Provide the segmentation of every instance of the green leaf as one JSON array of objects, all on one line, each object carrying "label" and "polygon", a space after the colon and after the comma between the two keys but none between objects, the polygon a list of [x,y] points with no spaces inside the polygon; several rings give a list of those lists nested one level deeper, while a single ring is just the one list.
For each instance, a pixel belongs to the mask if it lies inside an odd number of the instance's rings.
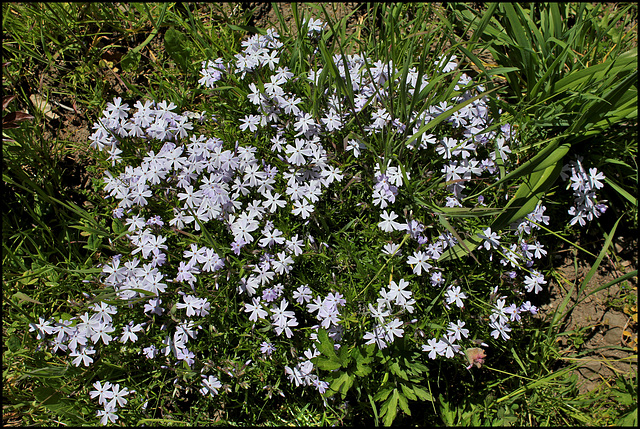
[{"label": "green leaf", "polygon": [[87,245],[86,245],[82,247],[92,251],[97,251],[102,244],[102,237],[96,234],[92,234],[88,236]]},{"label": "green leaf", "polygon": [[329,371],[337,369],[342,367],[341,363],[337,361],[330,359],[324,358],[319,356],[315,358],[314,363],[318,368]]},{"label": "green leaf", "polygon": [[451,409],[448,402],[443,398],[445,397],[440,393],[439,398],[441,405],[440,411],[441,417],[446,426],[455,426],[456,424],[457,409]]},{"label": "green leaf", "polygon": [[16,292],[13,296],[14,299],[18,299],[20,304],[21,303],[26,301],[37,304],[43,305],[42,303],[38,301],[31,298],[22,292]]},{"label": "green leaf", "polygon": [[340,350],[338,357],[338,360],[341,362],[342,366],[347,367],[351,361],[351,356],[349,355],[349,351],[347,347],[341,347]]},{"label": "green leaf", "polygon": [[404,384],[402,384],[400,385],[403,393],[409,400],[417,400],[417,396],[414,394],[413,389],[409,387]]},{"label": "green leaf", "polygon": [[406,371],[403,370],[400,366],[398,362],[393,362],[389,367],[392,373],[400,377],[405,380],[409,380]]},{"label": "green leaf", "polygon": [[[526,216],[533,211],[540,200],[557,179],[562,167],[562,159],[569,149],[570,145],[564,144],[558,147],[558,142],[552,142],[544,150],[522,166],[491,186],[492,187],[509,179],[514,179],[523,174],[530,173],[525,178],[513,197],[504,208],[502,212],[491,225],[491,230],[500,231],[511,223]],[[443,253],[438,261],[442,262],[459,258],[470,253],[482,242],[476,234],[457,244]]]},{"label": "green leaf", "polygon": [[578,91],[582,87],[588,83],[602,79],[605,73],[615,73],[622,69],[630,67],[637,68],[637,47],[620,55],[618,58],[588,67],[572,73],[559,80],[554,86],[552,92],[558,94],[568,90]]},{"label": "green leaf", "polygon": [[49,366],[47,367],[40,368],[30,371],[24,372],[21,378],[25,377],[46,378],[63,378],[67,371],[67,366]]},{"label": "green leaf", "polygon": [[9,335],[7,339],[5,336],[5,342],[11,352],[14,353],[19,351],[22,345],[19,339],[14,335]]},{"label": "green leaf", "polygon": [[131,72],[131,71],[135,71],[138,69],[141,58],[140,52],[134,49],[129,49],[126,55],[121,58],[120,64],[123,70]]},{"label": "green leaf", "polygon": [[612,396],[614,396],[619,404],[626,406],[630,405],[636,402],[636,401],[632,396],[632,395],[627,392],[615,390],[612,391]]},{"label": "green leaf", "polygon": [[[586,106],[581,108],[581,115],[571,125],[567,131],[569,135],[586,131],[595,128],[610,128],[612,120],[620,117],[618,109],[622,108],[625,103],[631,101],[635,107],[635,115],[637,118],[637,91],[631,91],[631,87],[637,84],[638,77],[637,72],[627,76],[614,87],[609,90],[598,99],[586,104]],[[602,86],[606,86],[605,82]]]},{"label": "green leaf", "polygon": [[631,412],[621,418],[616,422],[616,426],[625,427],[637,427],[638,423],[638,410],[637,405]]},{"label": "green leaf", "polygon": [[73,404],[71,400],[64,397],[65,395],[48,386],[42,386],[35,388],[33,393],[37,401],[43,406],[53,412],[61,414],[67,417],[71,417],[71,408]]},{"label": "green leaf", "polygon": [[403,412],[410,416],[411,414],[408,404],[407,398],[402,394],[398,392],[398,403]]},{"label": "green leaf", "polygon": [[56,393],[56,391],[52,388],[48,386],[41,386],[34,389],[33,394],[35,397],[37,401],[42,402],[48,401],[52,399]]},{"label": "green leaf", "polygon": [[533,211],[540,200],[546,192],[555,182],[559,176],[562,166],[561,159],[554,164],[542,171],[536,171],[529,176],[519,188],[514,196],[509,202],[505,208],[506,209],[494,222],[491,227],[493,231],[499,231],[513,222],[524,217]]},{"label": "green leaf", "polygon": [[411,374],[416,375],[420,375],[428,372],[428,367],[421,363],[416,361],[413,361],[407,358],[404,358],[404,363],[406,368],[408,368],[408,372]]},{"label": "green leaf", "polygon": [[443,262],[458,259],[466,255],[470,252],[474,251],[478,246],[481,243],[482,239],[476,235],[463,240],[463,244],[459,243],[454,246],[447,249],[443,252],[441,256],[438,260],[438,262]]},{"label": "green leaf", "polygon": [[507,73],[520,70],[518,67],[497,67],[493,68],[487,69],[485,73],[487,77],[506,74]]},{"label": "green leaf", "polygon": [[170,57],[180,66],[184,73],[192,72],[191,57],[191,51],[188,45],[188,39],[183,33],[170,27],[165,34],[165,48]]},{"label": "green leaf", "polygon": [[354,374],[360,377],[364,377],[372,372],[372,369],[368,365],[373,359],[371,355],[372,349],[368,348],[363,348],[357,347],[352,350],[351,355],[356,364],[356,369],[354,372]]},{"label": "green leaf", "polygon": [[619,194],[626,199],[632,204],[636,206],[637,206],[638,202],[637,203],[637,198],[632,195],[625,190],[620,186],[608,177],[605,177],[605,182],[610,186]]},{"label": "green leaf", "polygon": [[[562,160],[562,159],[570,149],[571,145],[567,143],[560,145],[559,139],[555,139],[550,142],[542,149],[538,151],[536,155],[516,169],[502,178],[498,181],[483,189],[482,191],[484,194],[487,190],[495,187],[509,184],[516,179],[526,176],[538,171],[544,170]],[[466,198],[476,198],[478,194]]]},{"label": "green leaf", "polygon": [[383,424],[390,427],[397,414],[397,410],[399,395],[398,389],[393,389],[392,395],[385,401],[381,407],[380,414],[384,416],[383,419]]},{"label": "green leaf", "polygon": [[372,345],[368,345],[368,346],[364,348],[358,347],[354,348],[351,355],[358,365],[362,365],[369,364],[373,359],[372,355],[374,350],[375,349],[368,347]]},{"label": "green leaf", "polygon": [[340,393],[341,393],[343,399],[345,398],[347,393],[352,386],[355,380],[355,377],[351,376],[351,374],[347,372],[346,374],[345,372],[346,377],[340,389]]},{"label": "green leaf", "polygon": [[414,384],[413,389],[413,391],[420,400],[433,402],[434,400],[432,395],[421,387],[418,386]]},{"label": "green leaf", "polygon": [[347,372],[342,372],[339,377],[334,380],[330,385],[330,389],[334,392],[340,392],[344,399],[346,393],[353,383],[353,381]]},{"label": "green leaf", "polygon": [[372,371],[371,367],[363,363],[357,361],[356,365],[356,369],[354,373],[356,375],[360,377],[364,377],[371,373]]},{"label": "green leaf", "polygon": [[[458,242],[457,246],[461,248],[460,252],[466,255],[467,254],[471,255],[474,259],[479,265],[479,262],[471,252],[475,249],[475,245],[471,247],[466,244],[471,242],[468,240],[463,240],[454,228],[453,228],[442,214],[438,214],[438,219],[439,223],[445,227],[455,238]],[[444,259],[440,258],[439,261]],[[446,255],[450,257],[450,254]]]},{"label": "green leaf", "polygon": [[319,344],[317,345],[318,349],[322,354],[326,356],[332,361],[337,363],[342,364],[342,362],[339,358],[335,351],[334,344],[329,338],[326,329],[318,329],[318,338]]},{"label": "green leaf", "polygon": [[35,283],[40,280],[38,279],[40,278],[29,276],[25,276],[18,278],[17,281],[24,285],[30,285]]},{"label": "green leaf", "polygon": [[123,233],[128,232],[128,228],[123,224],[123,222],[116,218],[114,218],[112,222],[112,228],[115,234],[119,235]]},{"label": "green leaf", "polygon": [[368,394],[368,398],[372,408],[374,416],[374,425],[377,426],[379,425],[379,419],[378,412],[374,399],[371,395],[372,394]]},{"label": "green leaf", "polygon": [[376,394],[373,399],[378,402],[380,401],[384,401],[389,395],[393,390],[393,387],[388,387],[384,388],[381,388]]}]

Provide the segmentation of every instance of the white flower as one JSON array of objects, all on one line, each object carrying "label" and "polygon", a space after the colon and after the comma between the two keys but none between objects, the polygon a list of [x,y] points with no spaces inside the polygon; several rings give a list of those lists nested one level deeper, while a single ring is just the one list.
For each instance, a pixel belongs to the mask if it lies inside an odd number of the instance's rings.
[{"label": "white flower", "polygon": [[445,345],[443,342],[439,341],[435,338],[432,338],[426,341],[428,344],[422,346],[422,350],[429,353],[428,355],[430,359],[435,359],[437,355],[442,355],[445,349]]},{"label": "white flower", "polygon": [[491,327],[495,329],[490,334],[496,339],[500,336],[505,340],[507,340],[511,338],[508,334],[511,330],[507,324],[506,323],[502,323],[499,321],[494,321],[489,324],[490,328]]},{"label": "white flower", "polygon": [[406,224],[402,224],[394,220],[399,217],[394,211],[388,212],[385,209],[381,215],[382,221],[377,224],[383,231],[387,232],[406,230]]},{"label": "white flower", "polygon": [[483,247],[484,246],[486,250],[490,250],[492,248],[497,248],[501,245],[499,241],[501,237],[497,233],[493,232],[490,227],[483,230],[481,234],[478,234],[480,238],[484,239]]},{"label": "white flower", "polygon": [[446,303],[451,304],[455,302],[459,308],[463,308],[464,304],[462,300],[468,298],[464,292],[461,292],[461,286],[451,286],[446,290],[445,295]]},{"label": "white flower", "polygon": [[114,397],[113,393],[111,389],[111,383],[107,381],[102,385],[100,381],[96,381],[93,385],[96,390],[90,391],[89,393],[91,398],[98,398],[98,403],[102,405],[106,405],[108,401],[106,400]]},{"label": "white flower", "polygon": [[119,417],[115,413],[116,409],[113,407],[105,407],[105,409],[103,410],[98,410],[97,413],[97,417],[101,417],[100,422],[103,425],[107,425],[109,421],[114,424]]},{"label": "white flower", "polygon": [[423,268],[425,272],[429,272],[432,267],[432,265],[427,262],[428,258],[424,252],[420,251],[415,251],[413,255],[408,257],[407,264],[414,265],[413,272],[418,275],[422,275]]},{"label": "white flower", "polygon": [[389,292],[387,296],[391,299],[394,300],[397,305],[402,306],[411,298],[412,292],[404,289],[410,284],[403,279],[400,279],[397,284],[394,280],[389,283]]},{"label": "white flower", "polygon": [[539,272],[533,269],[531,276],[527,275],[525,276],[525,280],[524,282],[527,292],[533,292],[537,295],[543,289],[542,286],[548,282],[544,278],[544,276]]},{"label": "white flower", "polygon": [[465,326],[465,322],[458,320],[456,323],[452,322],[449,323],[449,327],[447,329],[447,334],[450,336],[451,340],[461,340],[462,337],[467,338],[469,334],[469,330],[462,328]]},{"label": "white flower", "polygon": [[124,388],[121,389],[119,384],[114,384],[112,388],[113,395],[111,400],[110,400],[105,408],[110,408],[116,409],[116,405],[122,407],[126,405],[128,401],[124,397],[130,393],[128,389]]},{"label": "white flower", "polygon": [[370,302],[368,305],[371,316],[376,319],[378,323],[382,323],[384,322],[384,318],[390,315],[389,309],[381,303],[379,302],[377,306],[378,307],[373,307]]},{"label": "white flower", "polygon": [[313,18],[309,18],[309,20],[304,22],[307,24],[308,34],[308,35],[312,35],[315,32],[319,33],[320,32],[321,32],[326,25],[323,21],[319,20],[320,19],[314,20]]},{"label": "white flower", "polygon": [[311,289],[306,284],[298,287],[293,293],[293,297],[299,304],[303,304],[308,302],[311,301],[312,297],[311,293]]},{"label": "white flower", "polygon": [[295,146],[288,144],[285,149],[285,153],[289,155],[287,161],[295,165],[303,165],[306,161],[304,156],[312,156],[312,152],[310,148],[307,147],[307,143],[304,139],[296,138],[295,141]]},{"label": "white flower", "polygon": [[382,253],[389,255],[400,255],[400,244],[388,243],[386,243],[383,247]]},{"label": "white flower", "polygon": [[404,324],[397,318],[391,321],[384,325],[385,339],[389,342],[393,342],[395,337],[401,338],[404,334],[404,330],[400,327]]},{"label": "white flower", "polygon": [[238,127],[243,131],[244,131],[248,129],[252,132],[257,131],[257,126],[260,122],[260,116],[254,115],[247,115],[243,118],[239,120],[243,123]]},{"label": "white flower", "polygon": [[295,130],[299,132],[298,135],[304,134],[310,131],[310,129],[316,125],[311,114],[307,113],[302,113],[298,118],[294,125]]},{"label": "white flower", "polygon": [[306,198],[294,201],[292,213],[296,215],[300,215],[304,219],[309,218],[314,208],[312,204],[310,204]]},{"label": "white flower", "polygon": [[201,384],[203,386],[200,390],[200,393],[204,396],[210,394],[212,397],[218,394],[218,389],[222,387],[221,383],[216,377],[212,375],[206,376],[203,373]]}]

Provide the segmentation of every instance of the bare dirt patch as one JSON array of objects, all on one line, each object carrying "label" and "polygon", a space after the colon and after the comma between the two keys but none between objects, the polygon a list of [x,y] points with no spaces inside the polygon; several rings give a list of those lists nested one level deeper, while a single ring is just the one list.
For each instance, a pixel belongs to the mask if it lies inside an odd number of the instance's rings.
[{"label": "bare dirt patch", "polygon": [[[603,386],[609,386],[614,378],[621,375],[637,372],[637,309],[629,298],[630,294],[637,296],[637,276],[604,289],[597,290],[602,286],[625,274],[637,270],[637,239],[618,238],[616,247],[616,260],[606,257],[579,297],[578,291],[592,266],[590,261],[585,258],[574,259],[570,252],[557,253],[555,266],[560,278],[549,282],[550,301],[542,306],[538,317],[547,317],[557,309],[568,294],[572,294],[566,309],[575,306],[568,316],[562,331],[566,334],[558,338],[562,354],[569,363],[580,362],[581,366],[577,370],[579,392],[585,393]],[[572,358],[577,354],[580,358]]]}]

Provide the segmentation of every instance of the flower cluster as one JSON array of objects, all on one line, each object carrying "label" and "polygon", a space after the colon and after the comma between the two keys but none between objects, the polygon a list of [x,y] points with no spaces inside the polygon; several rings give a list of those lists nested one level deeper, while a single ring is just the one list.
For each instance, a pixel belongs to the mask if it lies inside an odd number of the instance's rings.
[{"label": "flower cluster", "polygon": [[587,221],[591,221],[605,212],[607,208],[604,201],[599,201],[595,192],[604,186],[602,180],[606,179],[603,173],[594,168],[589,168],[588,173],[582,163],[582,159],[578,158],[563,167],[561,174],[563,180],[570,180],[567,185],[567,189],[572,188],[574,197],[574,204],[568,211],[569,215],[573,216],[570,222],[570,226],[577,223],[581,226],[585,226]]},{"label": "flower cluster", "polygon": [[119,384],[112,384],[107,380],[103,385],[100,381],[96,381],[92,386],[96,389],[89,392],[91,398],[97,398],[99,404],[104,406],[104,409],[97,412],[97,416],[100,417],[101,424],[105,425],[109,422],[114,423],[120,417],[116,414],[118,406],[123,407],[128,403],[127,399],[125,397],[131,393],[135,393],[134,391],[130,391],[126,388],[120,388]]},{"label": "flower cluster", "polygon": [[[324,329],[338,350],[350,341],[383,349],[392,348],[397,338],[412,338],[416,323],[429,316],[421,311],[439,301],[443,309],[432,337],[414,344],[430,359],[458,359],[480,367],[485,356],[483,337],[505,342],[524,313],[536,314],[537,308],[524,296],[539,293],[547,280],[532,265],[547,253],[534,233],[549,221],[544,204],[500,232],[484,226],[471,232],[483,240],[475,255],[497,261],[492,268],[507,275],[501,284],[468,284],[441,257],[459,244],[451,229],[437,223],[410,195],[420,183],[436,175],[432,204],[449,210],[502,203],[468,197],[496,178],[498,167],[511,168],[510,146],[519,143],[510,124],[494,124],[483,90],[464,73],[458,73],[450,96],[403,115],[396,115],[385,102],[402,86],[410,94],[421,94],[432,77],[409,68],[403,85],[396,65],[362,55],[334,55],[331,67],[344,82],[351,82],[352,105],[335,85],[322,80],[324,63],[297,77],[285,64],[286,49],[277,31],[272,29],[243,41],[244,50],[229,61],[220,58],[202,62],[200,85],[211,89],[221,82],[238,84],[246,95],[242,113],[223,135],[210,130],[206,114],[178,113],[173,102],[137,101],[131,108],[119,98],[108,104],[90,139],[92,148],[105,152],[117,174],[105,172],[104,191],[112,202],[114,223],[121,226],[118,253],[102,266],[101,282],[113,291],[118,303],[99,301],[86,313],[54,324],[42,318],[30,327],[41,340],[51,334],[53,351],[69,351],[75,365],[91,366],[94,355],[109,346],[117,334],[122,344],[135,344],[150,364],[164,369],[182,367],[201,374],[197,389],[202,397],[217,396],[223,385],[216,375],[208,374],[204,363],[213,357],[194,344],[212,339],[211,332],[231,328],[213,324],[215,314],[230,312],[243,315],[247,329],[260,328],[261,336],[246,335],[264,362],[298,344],[297,357],[280,372],[295,386],[307,386],[322,394],[329,386],[316,366],[319,332]],[[356,180],[370,193],[362,195],[360,216],[371,226],[372,250],[390,279],[363,290],[364,302],[356,300],[343,279],[329,283],[306,271],[313,257],[334,251],[330,238],[333,231],[322,231],[324,208]],[[593,168],[586,180],[580,163],[571,164],[575,192],[583,192],[577,209],[580,224],[603,211],[592,191],[601,187],[601,176]],[[105,408],[100,415],[102,424],[116,421],[115,405],[124,406],[126,391],[98,381],[92,394]],[[438,58],[435,73],[450,74],[458,68],[454,56]],[[471,297],[488,302],[484,319],[470,316]],[[323,22],[311,19],[305,22],[309,38],[315,38],[325,28]],[[386,157],[387,135],[405,156]],[[136,147],[138,157],[121,166],[128,145]],[[443,114],[447,118],[427,133],[420,130]],[[309,86],[323,95],[314,102],[302,89]],[[357,320],[363,324],[345,333],[344,320]],[[239,308],[224,307],[220,302],[240,302]]]},{"label": "flower cluster", "polygon": [[[381,349],[385,348],[397,338],[401,338],[404,334],[403,323],[396,315],[404,312],[413,313],[416,301],[412,297],[412,291],[407,288],[411,285],[405,279],[400,279],[397,283],[391,279],[387,289],[383,288],[379,291],[380,298],[377,299],[377,305],[374,307],[370,302],[368,306],[370,314],[375,320],[372,332],[366,332],[363,339],[366,340],[365,344],[374,344]],[[393,320],[389,320],[394,314]]]},{"label": "flower cluster", "polygon": [[[56,336],[51,340],[50,345],[53,352],[60,351],[69,352],[70,357],[74,358],[72,362],[74,366],[90,366],[94,360],[92,356],[96,353],[95,346],[99,343],[107,345],[115,339],[111,334],[117,331],[113,324],[112,316],[117,313],[117,307],[101,302],[92,306],[93,313],[86,312],[70,320],[61,319],[56,323],[39,317],[39,323],[30,323],[30,332],[37,332],[37,339],[43,339],[48,335]],[[135,324],[131,321],[122,327],[119,342],[124,343],[130,342],[135,343],[138,338],[137,333],[143,330],[144,324]]]}]

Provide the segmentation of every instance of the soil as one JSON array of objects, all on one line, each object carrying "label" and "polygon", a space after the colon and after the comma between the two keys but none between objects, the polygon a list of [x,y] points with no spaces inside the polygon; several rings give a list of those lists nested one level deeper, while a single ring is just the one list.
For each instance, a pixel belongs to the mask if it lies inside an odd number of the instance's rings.
[{"label": "soil", "polygon": [[630,278],[626,283],[622,282],[601,290],[596,290],[623,275],[637,269],[637,255],[638,243],[637,238],[617,237],[614,241],[615,260],[606,256],[580,296],[578,291],[592,266],[588,258],[575,259],[571,252],[557,252],[554,265],[559,275],[559,280],[549,281],[549,301],[540,307],[539,318],[551,318],[567,295],[572,293],[566,308],[574,307],[567,316],[562,332],[567,334],[558,338],[561,354],[568,364],[576,361],[569,357],[578,354],[582,365],[577,370],[579,392],[584,393],[611,385],[612,379],[618,376],[637,372],[637,307],[636,300],[629,300],[630,296],[637,296],[637,276]]}]

